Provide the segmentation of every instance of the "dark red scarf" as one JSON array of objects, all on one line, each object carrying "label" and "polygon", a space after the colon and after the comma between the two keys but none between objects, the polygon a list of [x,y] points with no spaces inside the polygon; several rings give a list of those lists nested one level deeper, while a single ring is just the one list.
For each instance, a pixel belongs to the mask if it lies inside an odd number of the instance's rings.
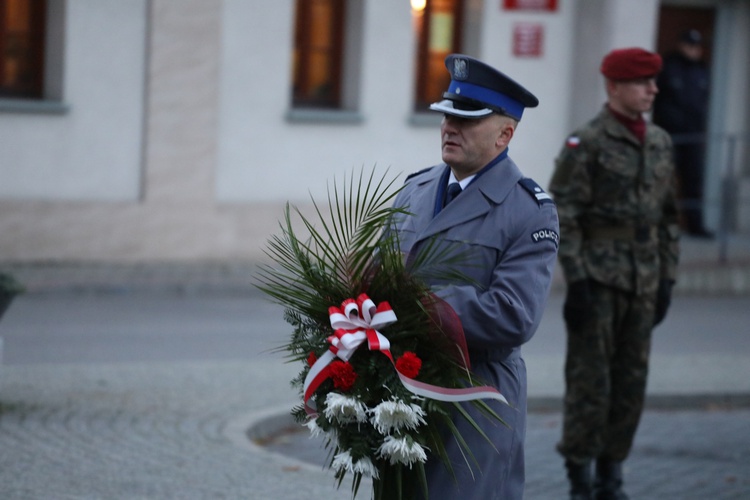
[{"label": "dark red scarf", "polygon": [[643,143],[645,139],[646,127],[646,122],[642,115],[635,119],[633,119],[618,112],[608,105],[608,109],[616,119],[620,122],[637,137],[640,142]]}]

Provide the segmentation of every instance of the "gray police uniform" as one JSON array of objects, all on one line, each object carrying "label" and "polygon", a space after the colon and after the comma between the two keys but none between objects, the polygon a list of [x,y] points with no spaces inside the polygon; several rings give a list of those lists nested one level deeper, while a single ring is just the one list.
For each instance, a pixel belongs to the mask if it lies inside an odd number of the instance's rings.
[{"label": "gray police uniform", "polygon": [[456,246],[463,253],[457,269],[472,281],[461,283],[431,283],[436,294],[449,303],[459,316],[465,332],[473,372],[485,382],[497,388],[510,402],[512,408],[493,401],[489,404],[508,423],[507,428],[478,413],[468,404],[464,404],[493,442],[492,446],[460,417],[453,419],[480,466],[468,469],[464,455],[447,431],[445,444],[457,476],[456,481],[437,457],[430,457],[426,465],[430,498],[522,499],[525,477],[523,448],[526,426],[526,367],[521,355],[521,345],[530,340],[539,325],[550,287],[557,252],[559,228],[557,211],[550,197],[533,181],[525,179],[513,160],[505,158],[474,179],[457,198],[435,215],[436,200],[444,188],[446,164],[435,166],[409,178],[393,205],[406,208],[413,215],[401,216],[395,224],[401,250],[411,257],[433,241]]}]

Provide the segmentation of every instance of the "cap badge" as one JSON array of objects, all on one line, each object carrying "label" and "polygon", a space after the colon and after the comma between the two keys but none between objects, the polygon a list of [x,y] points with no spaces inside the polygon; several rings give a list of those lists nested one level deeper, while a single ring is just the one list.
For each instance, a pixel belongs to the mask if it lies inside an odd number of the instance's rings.
[{"label": "cap badge", "polygon": [[456,80],[466,80],[468,77],[468,62],[466,59],[456,58],[453,62],[453,73],[452,77]]}]

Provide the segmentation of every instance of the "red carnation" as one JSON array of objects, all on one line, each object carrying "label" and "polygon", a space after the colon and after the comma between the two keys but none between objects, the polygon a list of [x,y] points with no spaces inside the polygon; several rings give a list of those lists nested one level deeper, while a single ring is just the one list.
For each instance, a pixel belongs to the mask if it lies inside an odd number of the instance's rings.
[{"label": "red carnation", "polygon": [[405,376],[412,379],[416,378],[421,368],[422,362],[420,358],[413,352],[407,350],[396,362],[396,369]]},{"label": "red carnation", "polygon": [[345,392],[351,390],[357,377],[357,373],[355,372],[353,367],[350,363],[337,360],[330,363],[329,368],[330,366],[331,375],[335,388],[339,389]]},{"label": "red carnation", "polygon": [[307,361],[308,366],[312,367],[315,363],[317,361],[317,357],[314,352],[310,352],[308,356]]}]

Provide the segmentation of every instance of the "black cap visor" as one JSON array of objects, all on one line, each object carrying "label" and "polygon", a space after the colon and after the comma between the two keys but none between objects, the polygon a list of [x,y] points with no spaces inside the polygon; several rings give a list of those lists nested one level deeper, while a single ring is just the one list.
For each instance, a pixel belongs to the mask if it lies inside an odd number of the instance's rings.
[{"label": "black cap visor", "polygon": [[493,113],[496,113],[516,119],[504,109],[482,102],[447,92],[443,94],[444,100],[430,105],[430,109],[452,115],[470,119],[478,119],[483,118]]}]

